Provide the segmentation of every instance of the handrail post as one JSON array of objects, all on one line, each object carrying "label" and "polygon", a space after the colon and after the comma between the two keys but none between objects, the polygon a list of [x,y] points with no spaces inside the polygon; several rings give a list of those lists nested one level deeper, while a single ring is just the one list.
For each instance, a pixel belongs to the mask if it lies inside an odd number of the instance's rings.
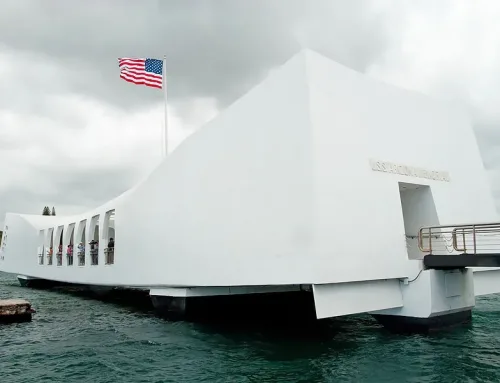
[{"label": "handrail post", "polygon": [[462,228],[463,245],[463,249],[464,253],[467,253],[466,244],[465,231],[466,230]]},{"label": "handrail post", "polygon": [[[466,253],[465,233],[465,229],[463,228],[454,228],[452,232],[453,246],[455,251],[459,252],[463,252]],[[462,248],[459,248],[457,235],[458,231],[459,230],[463,231],[462,232],[462,236],[463,246]]]},{"label": "handrail post", "polygon": [[458,246],[456,233],[457,229],[455,227],[452,231],[452,245],[455,251],[458,251]]},{"label": "handrail post", "polygon": [[430,226],[429,229],[429,253],[432,254],[432,238],[431,234],[432,232]]},{"label": "handrail post", "polygon": [[473,247],[474,255],[476,255],[476,227],[477,226],[473,225]]},{"label": "handrail post", "polygon": [[423,252],[424,250],[423,251],[422,240],[422,230],[420,227],[418,234],[418,238],[417,243],[419,250]]}]

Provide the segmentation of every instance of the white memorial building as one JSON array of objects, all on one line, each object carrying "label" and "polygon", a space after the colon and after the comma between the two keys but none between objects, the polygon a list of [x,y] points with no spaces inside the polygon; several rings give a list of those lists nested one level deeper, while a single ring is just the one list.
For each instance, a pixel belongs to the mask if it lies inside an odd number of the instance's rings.
[{"label": "white memorial building", "polygon": [[[158,309],[185,311],[191,299],[209,296],[277,295],[296,292],[309,294],[317,319],[369,312],[386,325],[431,327],[468,321],[477,296],[500,292],[500,272],[493,249],[480,250],[485,236],[495,231],[498,216],[470,119],[461,109],[418,93],[398,88],[375,80],[306,49],[296,55],[178,146],[145,180],[118,197],[86,213],[73,216],[48,216],[7,213],[0,256],[0,270],[17,274],[24,284],[44,280],[95,286],[124,287],[148,289]],[[91,250],[91,240],[99,241],[99,247]],[[108,248],[109,238],[115,238],[115,247]],[[71,256],[66,253],[69,245],[74,246]],[[78,243],[86,245],[79,255]]]}]

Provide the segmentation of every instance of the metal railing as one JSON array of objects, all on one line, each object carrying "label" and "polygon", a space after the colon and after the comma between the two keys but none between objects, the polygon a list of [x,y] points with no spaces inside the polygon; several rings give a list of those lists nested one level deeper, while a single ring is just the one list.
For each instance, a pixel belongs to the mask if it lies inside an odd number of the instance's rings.
[{"label": "metal railing", "polygon": [[90,250],[91,260],[91,265],[98,265],[98,249],[92,249]]},{"label": "metal railing", "polygon": [[104,249],[105,257],[105,264],[108,265],[114,264],[114,248],[112,247],[110,248],[106,248]]},{"label": "metal railing", "polygon": [[477,254],[500,253],[500,223],[480,223],[478,224],[446,225],[441,226],[423,227],[418,231],[418,245],[421,252],[432,254],[446,253],[449,254]]},{"label": "metal railing", "polygon": [[71,253],[66,253],[67,259],[67,264],[68,266],[72,266],[73,264],[74,259],[73,258],[73,254]]},{"label": "metal railing", "polygon": [[52,254],[48,254],[47,257],[47,265],[52,265],[53,254],[52,256]]},{"label": "metal railing", "polygon": [[77,255],[78,259],[78,265],[81,266],[85,266],[85,251],[78,251]]},{"label": "metal railing", "polygon": [[62,252],[58,252],[56,255],[57,265],[58,266],[62,266]]},{"label": "metal railing", "polygon": [[39,253],[38,256],[39,261],[39,265],[43,265],[44,263],[44,257],[43,253]]}]

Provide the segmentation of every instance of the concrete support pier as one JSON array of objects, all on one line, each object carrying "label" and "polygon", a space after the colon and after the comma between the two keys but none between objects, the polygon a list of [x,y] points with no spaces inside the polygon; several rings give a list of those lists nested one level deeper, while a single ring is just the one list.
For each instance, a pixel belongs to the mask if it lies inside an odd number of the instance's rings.
[{"label": "concrete support pier", "polygon": [[214,288],[210,287],[190,288],[157,288],[150,291],[151,301],[157,313],[161,316],[171,320],[190,320],[241,321],[264,322],[281,321],[285,318],[288,323],[294,321],[301,324],[310,321],[316,321],[313,297],[311,291],[302,291],[299,286],[270,287],[254,286],[248,287]]},{"label": "concrete support pier", "polygon": [[380,315],[373,315],[374,318],[381,324],[389,330],[400,333],[428,333],[451,328],[458,326],[470,324],[472,321],[472,309],[442,315],[438,315],[433,317],[424,318],[400,316]]},{"label": "concrete support pier", "polygon": [[151,297],[152,303],[157,313],[161,316],[171,320],[182,320],[187,318],[186,306],[186,302],[187,298],[185,297],[156,296],[152,295]]},{"label": "concrete support pier", "polygon": [[422,270],[412,282],[401,282],[401,289],[404,305],[399,308],[378,311],[371,313],[380,323],[389,329],[399,332],[429,332],[471,323],[472,317],[472,310],[475,305],[474,278],[472,269],[457,269],[455,270]]},{"label": "concrete support pier", "polygon": [[20,322],[31,321],[32,315],[35,311],[31,306],[31,305],[28,301],[20,299],[11,299],[7,300],[0,300],[0,323],[7,323]]}]

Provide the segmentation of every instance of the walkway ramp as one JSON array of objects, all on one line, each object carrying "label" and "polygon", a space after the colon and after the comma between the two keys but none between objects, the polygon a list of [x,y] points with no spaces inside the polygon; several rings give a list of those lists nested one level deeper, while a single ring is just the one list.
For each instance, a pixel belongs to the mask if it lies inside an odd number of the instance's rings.
[{"label": "walkway ramp", "polygon": [[419,230],[418,237],[418,244],[420,251],[424,253],[423,262],[425,267],[429,269],[452,269],[470,267],[478,267],[493,268],[500,267],[500,223],[483,223],[424,227]]}]

